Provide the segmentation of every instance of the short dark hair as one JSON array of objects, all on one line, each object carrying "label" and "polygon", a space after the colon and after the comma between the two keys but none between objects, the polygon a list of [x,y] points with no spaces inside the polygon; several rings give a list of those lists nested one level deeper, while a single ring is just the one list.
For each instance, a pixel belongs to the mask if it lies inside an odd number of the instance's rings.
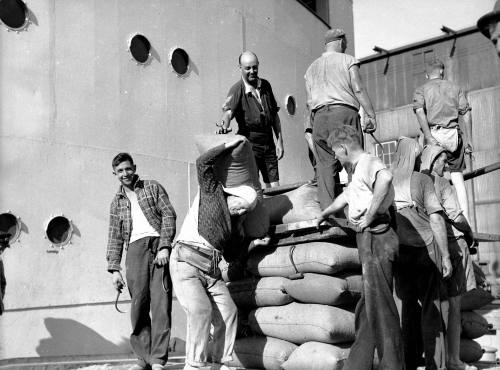
[{"label": "short dark hair", "polygon": [[118,154],[113,158],[112,163],[112,167],[113,169],[116,168],[119,164],[123,162],[128,161],[133,165],[134,163],[132,156],[128,153],[123,152]]},{"label": "short dark hair", "polygon": [[361,141],[359,132],[354,128],[347,125],[340,126],[342,127],[333,128],[327,140],[328,145],[332,148],[335,146],[342,144],[346,144],[347,145],[361,148]]},{"label": "short dark hair", "polygon": [[446,69],[445,68],[444,64],[441,60],[436,58],[426,63],[426,72],[429,74],[435,71],[442,70]]}]

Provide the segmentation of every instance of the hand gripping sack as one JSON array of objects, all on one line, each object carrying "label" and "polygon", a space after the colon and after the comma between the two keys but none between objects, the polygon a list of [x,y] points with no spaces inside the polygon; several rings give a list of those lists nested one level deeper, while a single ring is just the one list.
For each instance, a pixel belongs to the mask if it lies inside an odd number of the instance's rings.
[{"label": "hand gripping sack", "polygon": [[232,356],[232,361],[228,362],[228,366],[239,368],[253,369],[282,370],[281,365],[287,360],[290,355],[297,347],[295,344],[275,338],[259,336],[236,339]]},{"label": "hand gripping sack", "polygon": [[301,344],[306,342],[313,341],[332,344],[353,341],[355,329],[353,313],[336,307],[314,304],[303,304],[294,302],[284,306],[258,308],[250,312],[248,319],[249,324],[252,330],[256,333],[289,341],[293,343]]},{"label": "hand gripping sack", "polygon": [[477,313],[472,311],[461,312],[462,336],[471,339],[475,339],[487,334],[489,334],[492,327],[487,321],[484,317]]},{"label": "hand gripping sack", "polygon": [[347,359],[349,352],[350,344],[335,345],[316,342],[306,342],[298,347],[290,356],[286,362],[281,365],[284,370],[303,370],[307,369],[316,370],[341,370],[346,359]]},{"label": "hand gripping sack", "polygon": [[287,304],[293,301],[293,298],[288,294],[284,288],[285,283],[288,279],[281,277],[267,277],[259,279],[252,278],[228,283],[227,286],[233,300],[238,308],[250,308],[270,306],[279,306]]},{"label": "hand gripping sack", "polygon": [[289,277],[299,272],[304,273],[308,272],[313,273],[332,275],[344,270],[355,269],[360,267],[358,251],[356,248],[346,247],[338,244],[326,242],[312,242],[297,245],[278,247],[274,249],[258,250],[251,253],[247,261],[247,268],[253,275],[260,276],[278,276]]},{"label": "hand gripping sack", "polygon": [[264,203],[269,212],[271,224],[276,224],[289,223],[308,220],[316,218],[321,214],[321,209],[317,197],[317,187],[307,184],[292,191],[282,194],[264,198]]},{"label": "hand gripping sack", "polygon": [[349,291],[348,282],[342,278],[320,274],[309,273],[305,273],[303,278],[294,280],[284,279],[284,288],[289,295],[295,300],[304,303],[312,303],[336,306],[350,304],[354,303],[359,297],[355,292],[354,295]]}]

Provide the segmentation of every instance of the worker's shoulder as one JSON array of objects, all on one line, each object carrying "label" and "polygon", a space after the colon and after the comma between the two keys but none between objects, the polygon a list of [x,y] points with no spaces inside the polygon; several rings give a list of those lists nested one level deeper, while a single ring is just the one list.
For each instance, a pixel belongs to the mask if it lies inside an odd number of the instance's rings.
[{"label": "worker's shoulder", "polygon": [[237,90],[241,90],[244,86],[243,80],[241,78],[233,84],[230,88],[229,91],[232,92]]}]

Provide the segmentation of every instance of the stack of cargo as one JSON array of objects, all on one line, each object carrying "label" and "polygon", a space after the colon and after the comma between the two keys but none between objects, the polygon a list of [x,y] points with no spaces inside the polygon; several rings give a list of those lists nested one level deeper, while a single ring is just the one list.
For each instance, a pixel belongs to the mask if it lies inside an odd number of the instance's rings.
[{"label": "stack of cargo", "polygon": [[[340,369],[348,354],[348,350],[354,339],[354,307],[361,294],[361,279],[358,253],[353,238],[338,238],[327,241],[313,241],[284,246],[267,246],[253,249],[246,258],[246,263],[238,262],[229,266],[224,275],[229,280],[228,287],[235,302],[239,309],[242,327],[248,327],[253,336],[238,338],[236,342],[234,360],[230,365],[251,368],[280,369]],[[264,199],[263,203],[271,224],[288,224],[316,218],[320,211],[319,204],[315,201],[316,187],[305,185],[286,194]],[[263,222],[262,214],[258,218],[260,226]],[[235,272],[245,269],[246,275]]]},{"label": "stack of cargo", "polygon": [[461,360],[468,363],[479,361],[485,351],[478,342],[474,340],[491,333],[492,325],[488,323],[486,319],[474,310],[478,310],[492,302],[494,298],[487,290],[483,289],[487,286],[486,279],[480,268],[474,264],[474,269],[476,281],[478,287],[464,294],[461,300],[461,312],[462,333],[460,353]]}]

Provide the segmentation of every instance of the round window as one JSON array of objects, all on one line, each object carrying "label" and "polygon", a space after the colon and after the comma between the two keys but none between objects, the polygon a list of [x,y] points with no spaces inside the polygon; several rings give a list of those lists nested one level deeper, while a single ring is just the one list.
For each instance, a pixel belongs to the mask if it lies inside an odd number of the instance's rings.
[{"label": "round window", "polygon": [[129,44],[129,50],[133,58],[138,62],[136,63],[144,64],[148,62],[151,56],[151,45],[149,41],[144,35],[136,34],[130,39]]},{"label": "round window", "polygon": [[45,230],[47,239],[52,243],[57,246],[62,246],[67,244],[70,242],[73,232],[73,227],[71,221],[67,218],[63,216],[56,216],[51,219],[48,223]]},{"label": "round window", "polygon": [[295,115],[296,111],[296,103],[295,99],[292,95],[288,95],[286,99],[286,108],[289,115]]},{"label": "round window", "polygon": [[172,66],[172,67],[177,74],[182,75],[186,74],[188,72],[189,64],[189,56],[185,50],[180,48],[175,48],[171,53],[170,58],[170,62]]},{"label": "round window", "polygon": [[25,3],[21,0],[0,0],[0,19],[9,29],[16,30],[20,30],[26,27],[29,22],[29,12],[27,7]]},{"label": "round window", "polygon": [[5,212],[0,214],[0,233],[7,234],[11,235],[9,237],[9,241],[13,241],[17,240],[20,234],[21,230],[21,223],[18,217],[13,214],[9,212]]}]

